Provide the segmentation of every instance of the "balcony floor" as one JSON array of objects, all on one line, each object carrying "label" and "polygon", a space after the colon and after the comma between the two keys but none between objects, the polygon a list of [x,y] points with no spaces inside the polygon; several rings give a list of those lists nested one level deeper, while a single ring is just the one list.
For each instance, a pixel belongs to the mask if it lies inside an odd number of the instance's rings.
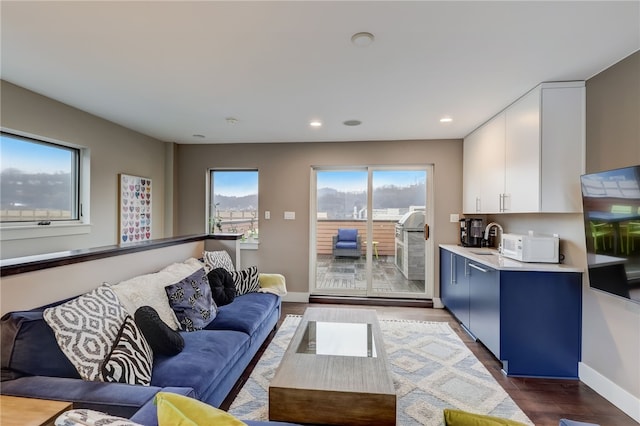
[{"label": "balcony floor", "polygon": [[[332,290],[343,291],[348,290],[365,292],[367,287],[366,278],[366,260],[364,256],[360,258],[349,258],[343,257],[335,258],[331,255],[317,255],[317,270],[316,289],[324,293]],[[405,292],[409,293],[425,293],[425,281],[415,280],[407,280],[395,266],[395,256],[379,256],[379,259],[373,258],[373,291],[379,293]]]}]

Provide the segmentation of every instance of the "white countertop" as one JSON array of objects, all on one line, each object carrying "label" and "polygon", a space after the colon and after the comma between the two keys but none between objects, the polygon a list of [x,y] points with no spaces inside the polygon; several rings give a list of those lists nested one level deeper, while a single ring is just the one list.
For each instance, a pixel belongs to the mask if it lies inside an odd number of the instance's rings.
[{"label": "white countertop", "polygon": [[498,270],[508,271],[563,272],[573,272],[584,273],[584,268],[561,264],[539,263],[531,263],[521,262],[501,256],[496,249],[490,248],[464,247],[451,244],[440,244],[440,247],[459,255],[463,256],[478,263]]}]

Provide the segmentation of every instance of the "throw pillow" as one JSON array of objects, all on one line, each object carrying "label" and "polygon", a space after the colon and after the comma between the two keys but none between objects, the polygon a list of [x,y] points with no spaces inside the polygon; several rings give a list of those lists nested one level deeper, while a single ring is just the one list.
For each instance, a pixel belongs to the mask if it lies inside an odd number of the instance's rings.
[{"label": "throw pillow", "polygon": [[207,276],[212,292],[212,298],[218,307],[223,306],[232,302],[236,295],[236,287],[232,276],[225,268],[216,268],[209,272]]},{"label": "throw pillow", "polygon": [[124,307],[120,304],[116,295],[109,286],[101,286],[92,291],[55,307],[45,309],[43,313],[44,319],[54,332],[58,345],[77,370],[81,378],[85,380],[100,380],[101,373],[100,368],[103,361],[111,351],[127,315]]},{"label": "throw pillow", "polygon": [[183,329],[187,331],[193,331],[202,329],[214,319],[217,313],[217,308],[211,296],[211,290],[203,267],[189,276],[178,282],[165,288],[171,308],[173,309]]},{"label": "throw pillow", "polygon": [[174,283],[190,275],[202,267],[202,265],[196,258],[190,258],[183,262],[174,263],[155,273],[140,275],[112,286],[112,288],[130,315],[135,315],[136,310],[142,306],[153,306],[156,310],[163,321],[174,330],[180,329],[180,325],[173,311],[170,306],[166,296],[165,287]]},{"label": "throw pillow", "polygon": [[223,426],[242,426],[246,424],[230,414],[224,411],[192,398],[177,394],[166,392],[158,392],[155,397],[155,401],[157,408],[158,426],[171,426],[175,425],[192,426],[210,425]]},{"label": "throw pillow", "polygon": [[184,347],[184,339],[180,333],[172,329],[163,322],[154,308],[150,306],[141,306],[135,313],[134,318],[137,326],[139,327],[154,353],[172,356],[181,352]]},{"label": "throw pillow", "polygon": [[148,386],[151,381],[153,355],[152,351],[140,330],[131,316],[127,316],[121,330],[113,349],[102,364],[102,375],[101,379],[106,382],[112,382],[143,385]]},{"label": "throw pillow", "polygon": [[452,409],[444,409],[445,424],[448,426],[525,426],[524,424],[516,421],[492,416],[478,414]]},{"label": "throw pillow", "polygon": [[120,417],[113,416],[93,410],[85,409],[76,409],[63,412],[55,421],[55,426],[128,426],[143,426],[139,424],[132,422],[128,419]]},{"label": "throw pillow", "polygon": [[224,250],[220,250],[218,251],[203,251],[203,259],[205,264],[208,271],[218,268],[223,268],[230,272],[236,271],[233,262],[229,254]]},{"label": "throw pillow", "polygon": [[260,289],[259,277],[256,266],[252,266],[240,271],[236,271],[231,273],[235,285],[236,291],[236,295],[239,296],[252,292],[256,292]]},{"label": "throw pillow", "polygon": [[285,277],[280,274],[273,274],[259,273],[259,292],[272,293],[277,295],[284,296],[287,294],[286,283]]}]

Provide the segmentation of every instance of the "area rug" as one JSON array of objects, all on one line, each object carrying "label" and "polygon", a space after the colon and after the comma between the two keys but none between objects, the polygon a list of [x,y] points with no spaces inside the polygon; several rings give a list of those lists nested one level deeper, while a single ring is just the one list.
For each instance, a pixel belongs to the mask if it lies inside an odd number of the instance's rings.
[{"label": "area rug", "polygon": [[[425,322],[402,320],[379,320],[397,394],[397,426],[427,425],[444,425],[443,408],[452,408],[511,419],[527,424],[533,424],[450,327],[446,322]],[[268,420],[268,385],[276,370],[293,334],[301,320],[300,316],[288,315],[229,409],[230,413],[240,418],[250,420]]]}]

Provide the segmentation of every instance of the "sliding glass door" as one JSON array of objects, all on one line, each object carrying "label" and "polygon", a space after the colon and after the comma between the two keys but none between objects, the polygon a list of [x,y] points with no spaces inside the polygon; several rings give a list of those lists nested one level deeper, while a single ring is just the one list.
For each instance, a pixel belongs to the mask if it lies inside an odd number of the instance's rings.
[{"label": "sliding glass door", "polygon": [[369,167],[342,169],[330,168],[313,168],[312,173],[312,228],[310,288],[314,295],[341,295],[371,297],[431,298],[433,294],[433,247],[428,235],[428,224],[432,222],[432,204],[430,200],[431,166],[414,167]]}]

